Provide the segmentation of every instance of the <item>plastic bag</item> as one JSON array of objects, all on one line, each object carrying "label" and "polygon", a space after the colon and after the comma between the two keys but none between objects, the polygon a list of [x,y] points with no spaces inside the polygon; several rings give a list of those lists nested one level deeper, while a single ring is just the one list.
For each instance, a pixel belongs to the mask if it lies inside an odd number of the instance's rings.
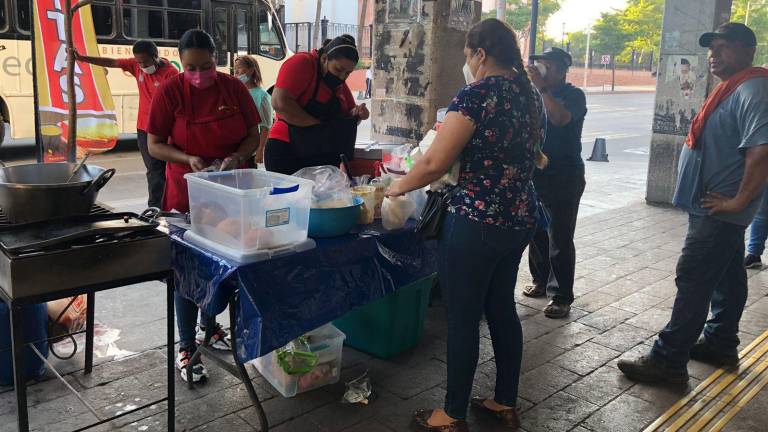
[{"label": "plastic bag", "polygon": [[386,197],[382,205],[382,224],[385,229],[390,230],[400,229],[404,227],[406,222],[414,211],[416,205],[407,197]]},{"label": "plastic bag", "polygon": [[428,197],[427,192],[429,190],[427,186],[424,188],[415,190],[406,194],[407,198],[414,203],[414,207],[409,218],[418,220],[423,212],[427,202]]},{"label": "plastic bag", "polygon": [[[430,190],[435,191],[439,191],[448,186],[454,186],[458,184],[458,182],[460,171],[460,162],[456,161],[452,165],[448,172],[441,177],[441,178],[430,184]],[[426,154],[438,133],[434,130],[430,130],[425,136],[419,144],[419,148],[421,155]]]},{"label": "plastic bag", "polygon": [[293,176],[305,179],[312,180],[315,184],[313,188],[312,199],[312,208],[339,208],[353,205],[353,198],[349,184],[349,177],[337,167],[330,166],[307,167],[293,174]]},{"label": "plastic bag", "polygon": [[87,295],[80,295],[80,296],[56,300],[48,303],[48,315],[51,323],[50,336],[55,337],[73,333],[84,330],[86,325],[87,311]]},{"label": "plastic bag", "polygon": [[312,352],[307,336],[302,336],[290,342],[284,347],[278,350],[277,355],[277,361],[282,370],[289,375],[301,375],[306,374],[312,371],[318,363],[318,356]]}]

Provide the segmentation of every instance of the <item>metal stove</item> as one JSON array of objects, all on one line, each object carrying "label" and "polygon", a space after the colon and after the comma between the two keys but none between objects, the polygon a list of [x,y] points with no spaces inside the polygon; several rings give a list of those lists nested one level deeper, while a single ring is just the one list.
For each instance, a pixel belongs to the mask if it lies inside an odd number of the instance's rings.
[{"label": "metal stove", "polygon": [[170,240],[166,234],[158,230],[156,222],[130,213],[115,213],[97,204],[92,210],[90,215],[19,225],[10,225],[0,208],[0,288],[12,299],[49,295],[82,286],[89,286],[123,280],[129,280],[137,276],[169,271],[171,258]]},{"label": "metal stove", "polygon": [[84,374],[90,374],[93,367],[94,311],[96,292],[149,281],[165,279],[167,322],[167,397],[119,414],[107,419],[62,378],[39,352],[35,352],[68,388],[73,392],[99,421],[76,430],[82,431],[148,408],[160,402],[168,401],[168,431],[175,431],[174,307],[174,283],[171,271],[171,243],[168,234],[159,229],[159,223],[150,216],[141,216],[131,213],[117,213],[97,204],[88,215],[55,219],[28,224],[11,225],[0,208],[0,300],[8,304],[10,312],[15,388],[17,407],[17,427],[19,432],[29,432],[26,383],[23,364],[24,341],[21,308],[25,304],[39,303],[85,294],[87,298],[86,341]]}]

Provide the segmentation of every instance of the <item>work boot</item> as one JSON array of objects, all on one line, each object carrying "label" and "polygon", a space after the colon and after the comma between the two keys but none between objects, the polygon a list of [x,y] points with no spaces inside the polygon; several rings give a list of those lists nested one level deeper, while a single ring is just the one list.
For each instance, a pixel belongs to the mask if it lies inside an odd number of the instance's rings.
[{"label": "work boot", "polygon": [[725,351],[720,350],[707,343],[704,338],[700,338],[690,351],[690,358],[705,363],[719,367],[733,367],[737,366],[739,362],[739,358],[737,350]]},{"label": "work boot", "polygon": [[623,374],[633,381],[648,383],[657,383],[686,384],[689,379],[688,373],[686,369],[678,370],[665,367],[648,355],[632,360],[619,360],[618,367]]}]

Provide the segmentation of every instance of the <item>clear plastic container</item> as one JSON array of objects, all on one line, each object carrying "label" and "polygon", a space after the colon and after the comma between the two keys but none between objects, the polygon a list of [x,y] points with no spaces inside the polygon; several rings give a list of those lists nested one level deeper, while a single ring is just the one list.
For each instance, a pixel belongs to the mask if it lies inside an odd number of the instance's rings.
[{"label": "clear plastic container", "polygon": [[318,363],[311,372],[303,375],[289,375],[283,371],[277,360],[277,351],[268,354],[253,361],[254,365],[262,376],[282,395],[287,398],[334,383],[339,382],[342,362],[342,351],[345,335],[332,325],[328,324],[307,334],[311,351],[318,356]]},{"label": "clear plastic container", "polygon": [[192,231],[199,236],[246,254],[260,250],[279,248],[290,244],[304,242],[307,238],[309,211],[311,201],[312,181],[256,169],[193,173],[184,175],[188,183]]}]

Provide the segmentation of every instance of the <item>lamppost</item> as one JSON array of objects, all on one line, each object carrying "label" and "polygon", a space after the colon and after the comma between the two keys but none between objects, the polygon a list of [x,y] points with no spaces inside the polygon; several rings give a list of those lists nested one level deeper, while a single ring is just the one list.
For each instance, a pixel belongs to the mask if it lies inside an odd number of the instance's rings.
[{"label": "lamppost", "polygon": [[590,56],[591,44],[591,35],[592,29],[591,25],[588,26],[586,31],[587,35],[587,41],[585,54],[584,69],[584,73],[583,88],[586,88],[588,84],[588,77]]},{"label": "lamppost", "polygon": [[564,21],[562,24],[562,40],[561,38],[562,45],[562,49],[565,50],[566,50],[565,31],[565,27],[566,25]]},{"label": "lamppost", "polygon": [[529,56],[534,55],[536,52],[537,28],[538,24],[539,4],[539,0],[531,0],[531,22],[529,42]]}]

